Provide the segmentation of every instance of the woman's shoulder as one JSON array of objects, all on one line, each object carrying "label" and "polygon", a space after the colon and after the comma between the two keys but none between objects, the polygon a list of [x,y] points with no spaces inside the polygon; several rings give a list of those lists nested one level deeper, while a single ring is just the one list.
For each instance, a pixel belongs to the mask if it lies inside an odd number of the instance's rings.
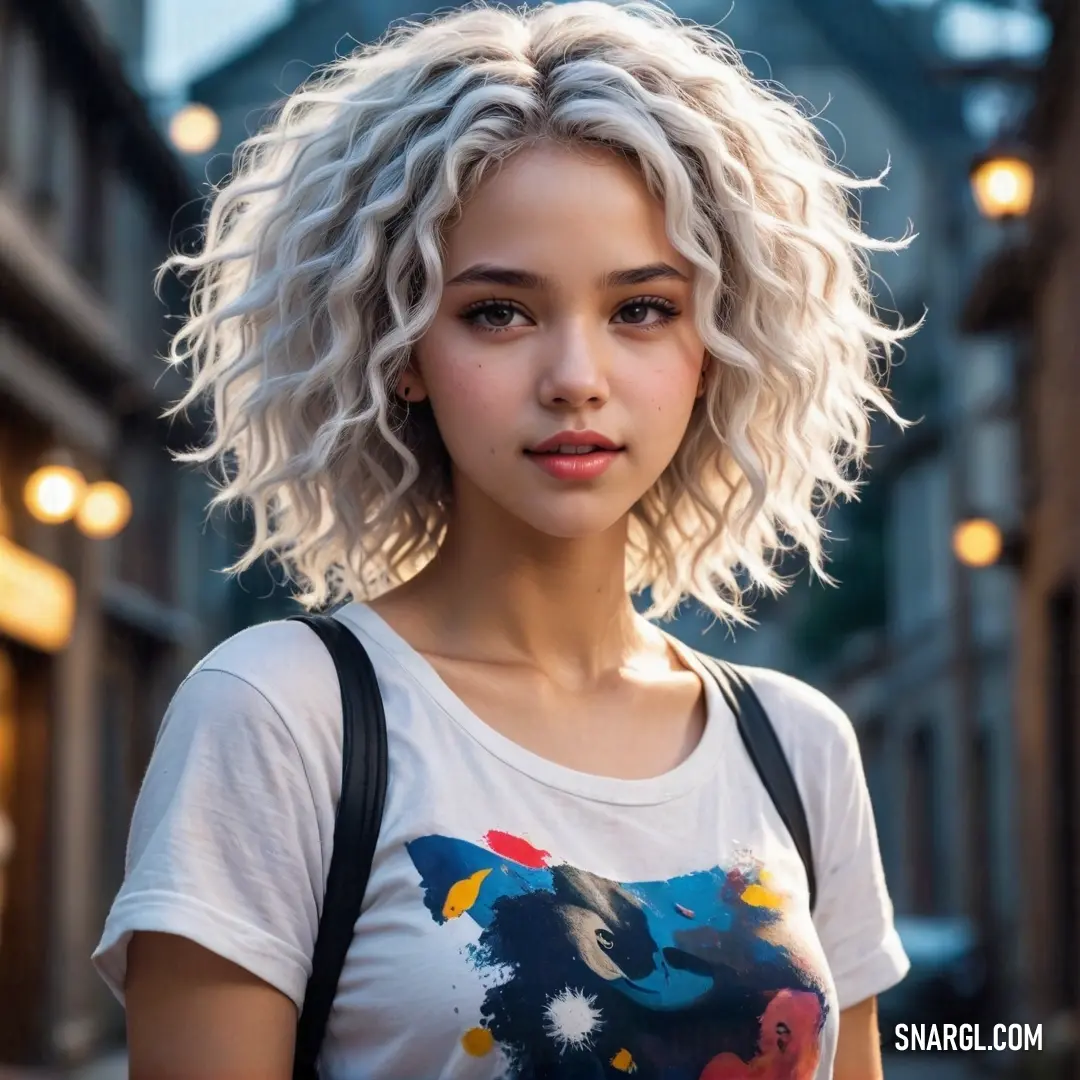
[{"label": "woman's shoulder", "polygon": [[172,700],[166,722],[182,719],[185,725],[195,724],[204,729],[222,728],[237,736],[242,731],[253,737],[270,727],[282,729],[303,755],[332,755],[340,744],[340,690],[333,661],[319,638],[307,627],[297,621],[277,620],[252,625],[227,638],[198,661],[181,683]]},{"label": "woman's shoulder", "polygon": [[869,799],[856,730],[844,709],[825,693],[806,682],[772,669],[748,667],[741,669],[756,693],[772,724],[797,784],[809,822],[816,857],[826,859],[830,853],[841,849],[856,836],[857,817],[848,818],[848,813],[856,813]]},{"label": "woman's shoulder", "polygon": [[[207,701],[228,701],[235,707],[268,715],[272,712],[298,739],[330,735],[340,750],[341,692],[337,669],[328,648],[312,628],[297,620],[281,619],[254,624],[221,642],[196,664],[179,688],[173,703],[205,705]],[[400,664],[395,662],[394,642],[381,632],[378,620],[366,615],[361,605],[352,604],[335,614],[337,619],[357,640],[370,657],[384,696],[404,677]],[[227,710],[213,709],[217,716]]]},{"label": "woman's shoulder", "polygon": [[803,752],[810,750],[845,753],[857,752],[857,738],[851,721],[844,709],[823,691],[800,679],[774,669],[740,665],[740,670],[753,688],[785,748]]},{"label": "woman's shoulder", "polygon": [[286,620],[276,620],[256,624],[240,631],[217,645],[196,664],[182,684],[181,691],[211,682],[228,681],[241,684],[286,718],[305,705],[332,704],[338,700],[337,678],[332,659],[319,638],[302,623]]},{"label": "woman's shoulder", "polygon": [[268,694],[275,694],[298,680],[306,681],[333,673],[332,661],[318,637],[299,621],[280,619],[255,624],[243,629],[222,641],[212,649],[194,666],[188,678],[204,673],[213,672],[231,675]]}]

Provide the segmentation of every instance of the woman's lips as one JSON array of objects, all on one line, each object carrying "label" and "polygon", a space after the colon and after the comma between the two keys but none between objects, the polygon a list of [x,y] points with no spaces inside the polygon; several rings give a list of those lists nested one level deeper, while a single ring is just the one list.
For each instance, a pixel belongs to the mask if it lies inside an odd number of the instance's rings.
[{"label": "woman's lips", "polygon": [[527,452],[527,457],[539,467],[556,479],[567,480],[590,480],[599,477],[607,470],[622,451],[618,450],[598,449],[582,453],[571,453],[549,452],[541,453]]}]

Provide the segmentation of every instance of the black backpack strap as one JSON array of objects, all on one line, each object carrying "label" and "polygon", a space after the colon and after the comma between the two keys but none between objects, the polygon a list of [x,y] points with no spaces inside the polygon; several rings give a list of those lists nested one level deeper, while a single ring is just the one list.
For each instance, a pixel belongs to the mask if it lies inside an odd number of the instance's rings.
[{"label": "black backpack strap", "polygon": [[388,764],[386,725],[381,696],[373,666],[362,644],[347,627],[330,615],[294,617],[292,621],[304,622],[319,636],[333,658],[340,684],[343,720],[342,786],[335,822],[332,855],[309,979],[297,1029],[293,1080],[316,1080],[320,1049],[369,878],[381,824],[387,782]]},{"label": "black backpack strap", "polygon": [[702,654],[697,655],[715,678],[727,703],[734,714],[740,736],[759,775],[793,841],[804,866],[808,882],[810,909],[814,911],[817,889],[810,832],[801,795],[787,759],[773,726],[755,691],[736,667],[724,661]]}]

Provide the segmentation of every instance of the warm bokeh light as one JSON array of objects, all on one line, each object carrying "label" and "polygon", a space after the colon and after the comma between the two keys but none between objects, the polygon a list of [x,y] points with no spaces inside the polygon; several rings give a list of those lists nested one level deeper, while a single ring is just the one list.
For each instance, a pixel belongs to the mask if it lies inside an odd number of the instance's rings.
[{"label": "warm bokeh light", "polygon": [[200,154],[208,152],[217,144],[221,134],[221,122],[216,112],[208,106],[197,103],[191,103],[178,110],[172,117],[169,124],[169,137],[175,148],[183,154]]},{"label": "warm bokeh light", "polygon": [[60,464],[46,464],[37,469],[27,480],[24,490],[24,500],[28,510],[39,521],[49,524],[57,524],[70,520],[78,510],[86,490],[86,481],[80,472],[72,466]]},{"label": "warm bokeh light", "polygon": [[75,522],[82,534],[95,539],[105,539],[115,536],[127,525],[132,513],[132,503],[127,491],[119,484],[109,481],[100,481],[89,486],[75,516]]},{"label": "warm bokeh light", "polygon": [[1004,545],[1004,539],[1000,527],[988,519],[976,518],[960,522],[954,529],[953,538],[953,550],[956,557],[963,565],[975,568],[983,568],[996,564],[1001,557]]},{"label": "warm bokeh light", "polygon": [[987,155],[972,170],[971,179],[972,189],[978,209],[983,216],[994,220],[1027,216],[1030,209],[1034,192],[1034,171],[1032,165],[1020,156],[1008,154]]},{"label": "warm bokeh light", "polygon": [[0,537],[0,631],[15,639],[47,652],[59,651],[68,643],[74,625],[76,602],[76,589],[73,579],[61,569],[18,546],[6,538]]}]

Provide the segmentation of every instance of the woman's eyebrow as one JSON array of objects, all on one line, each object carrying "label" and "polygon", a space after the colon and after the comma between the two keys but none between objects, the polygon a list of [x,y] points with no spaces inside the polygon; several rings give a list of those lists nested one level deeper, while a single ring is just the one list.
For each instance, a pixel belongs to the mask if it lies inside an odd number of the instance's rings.
[{"label": "woman's eyebrow", "polygon": [[606,274],[601,283],[604,287],[614,287],[640,284],[656,280],[675,280],[683,282],[689,282],[688,276],[669,264],[662,262],[658,262],[635,268],[615,271]]},{"label": "woman's eyebrow", "polygon": [[[546,290],[552,287],[552,279],[526,270],[481,263],[466,269],[448,281],[447,286],[474,284],[489,284],[531,290]],[[668,280],[689,281],[688,276],[664,261],[633,268],[611,271],[602,276],[596,284],[600,289],[632,285],[658,280]]]}]

